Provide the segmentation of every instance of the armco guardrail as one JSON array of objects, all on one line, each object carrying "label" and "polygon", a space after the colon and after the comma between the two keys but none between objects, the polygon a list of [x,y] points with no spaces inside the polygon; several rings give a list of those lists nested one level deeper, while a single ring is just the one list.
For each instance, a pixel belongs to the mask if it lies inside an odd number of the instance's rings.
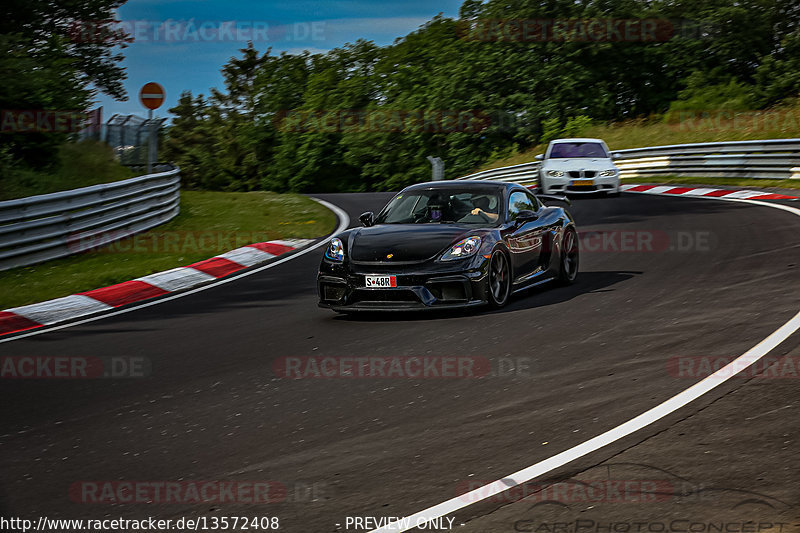
[{"label": "armco guardrail", "polygon": [[[800,179],[800,139],[766,140],[684,144],[641,148],[613,151],[620,156],[614,163],[620,168],[621,177],[634,177],[668,175],[691,177],[728,177],[784,179]],[[533,162],[479,172],[459,179],[483,179],[531,183],[536,181],[539,162]]]},{"label": "armco guardrail", "polygon": [[180,177],[178,167],[167,171],[133,178],[113,183],[7,201],[0,202],[0,270],[29,265],[79,252],[89,248],[103,245],[154,227],[171,219],[178,214],[180,198]]}]

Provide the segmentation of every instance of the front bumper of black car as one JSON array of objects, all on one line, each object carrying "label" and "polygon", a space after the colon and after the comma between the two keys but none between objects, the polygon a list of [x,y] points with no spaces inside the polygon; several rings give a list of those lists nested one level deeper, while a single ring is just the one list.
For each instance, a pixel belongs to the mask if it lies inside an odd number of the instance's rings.
[{"label": "front bumper of black car", "polygon": [[[471,260],[462,260],[446,263],[433,261],[415,265],[394,265],[390,263],[361,264],[337,263],[323,259],[318,277],[319,306],[339,311],[392,311],[460,308],[476,306],[487,303],[487,278],[488,260],[479,257]],[[390,288],[366,288],[366,275],[396,275],[397,286]]]}]

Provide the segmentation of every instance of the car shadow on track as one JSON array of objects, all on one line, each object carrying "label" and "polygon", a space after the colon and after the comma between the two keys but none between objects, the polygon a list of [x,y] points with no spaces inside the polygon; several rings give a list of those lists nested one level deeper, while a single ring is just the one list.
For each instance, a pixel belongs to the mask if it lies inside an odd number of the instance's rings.
[{"label": "car shadow on track", "polygon": [[487,306],[460,310],[438,310],[379,312],[360,312],[336,315],[331,319],[342,321],[367,322],[440,320],[459,317],[489,315],[512,312],[554,305],[566,302],[578,296],[595,293],[613,291],[612,286],[644,273],[640,271],[593,271],[580,273],[575,283],[568,286],[558,286],[554,282],[522,291],[514,295],[506,306],[500,309],[492,309]]}]

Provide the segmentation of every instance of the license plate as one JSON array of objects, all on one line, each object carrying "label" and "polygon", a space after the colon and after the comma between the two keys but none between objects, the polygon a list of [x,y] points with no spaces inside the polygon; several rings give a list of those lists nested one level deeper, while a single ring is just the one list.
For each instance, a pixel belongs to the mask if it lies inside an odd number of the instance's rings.
[{"label": "license plate", "polygon": [[594,186],[594,180],[573,180],[572,185],[575,186]]},{"label": "license plate", "polygon": [[397,287],[397,283],[396,276],[392,275],[366,275],[365,278],[365,288],[386,288]]}]

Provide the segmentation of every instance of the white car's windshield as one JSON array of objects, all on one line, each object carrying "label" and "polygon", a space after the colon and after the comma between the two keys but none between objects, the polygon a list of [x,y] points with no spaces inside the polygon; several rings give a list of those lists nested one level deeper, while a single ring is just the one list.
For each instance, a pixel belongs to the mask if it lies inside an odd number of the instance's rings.
[{"label": "white car's windshield", "polygon": [[553,159],[574,158],[607,158],[609,157],[602,144],[595,142],[566,142],[564,143],[558,143],[553,145],[550,153],[549,158]]}]

